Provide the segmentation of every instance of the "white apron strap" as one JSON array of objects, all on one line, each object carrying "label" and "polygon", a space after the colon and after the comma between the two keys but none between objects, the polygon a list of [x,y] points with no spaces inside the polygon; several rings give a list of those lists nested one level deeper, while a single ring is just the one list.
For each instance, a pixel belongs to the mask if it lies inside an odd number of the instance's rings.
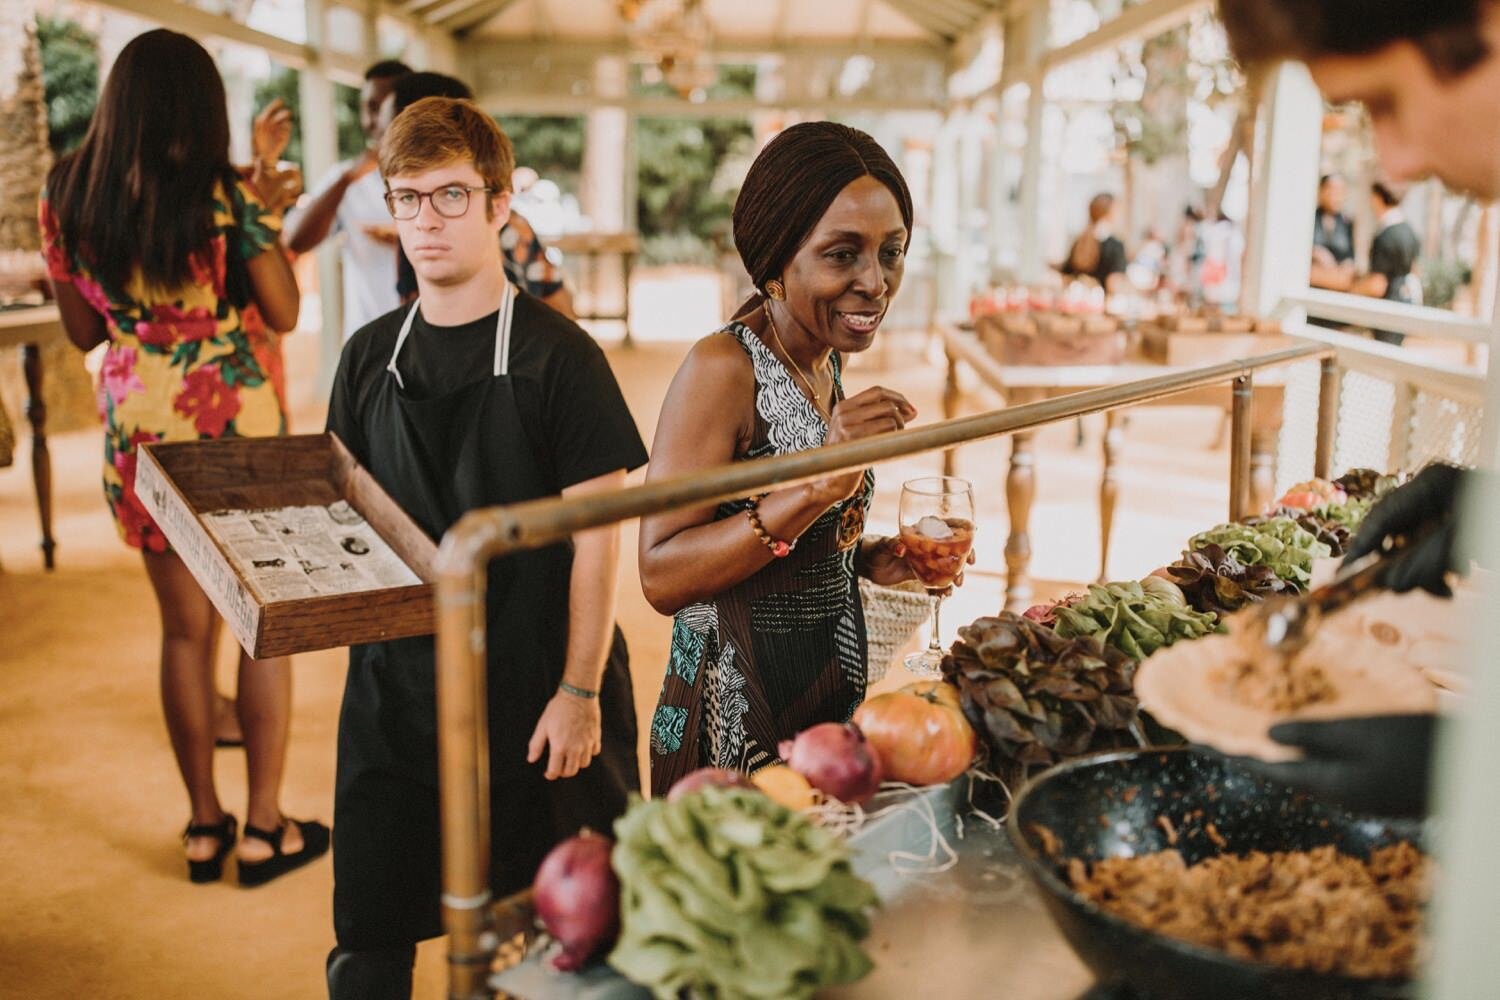
[{"label": "white apron strap", "polygon": [[400,329],[392,355],[387,367],[387,371],[394,375],[399,387],[404,390],[404,382],[397,367],[397,359],[411,329],[419,304],[419,300],[413,303]]},{"label": "white apron strap", "polygon": [[514,286],[507,281],[506,290],[500,308],[497,321],[496,342],[492,375],[498,377],[508,374],[511,334],[516,293]]},{"label": "white apron strap", "polygon": [[[508,284],[498,313],[492,374],[497,377],[508,374],[511,334],[516,293],[513,285]],[[421,300],[416,300],[408,312],[398,335],[391,358],[386,368],[395,378],[399,386],[404,390],[404,382],[397,366],[399,354],[409,334]]]}]

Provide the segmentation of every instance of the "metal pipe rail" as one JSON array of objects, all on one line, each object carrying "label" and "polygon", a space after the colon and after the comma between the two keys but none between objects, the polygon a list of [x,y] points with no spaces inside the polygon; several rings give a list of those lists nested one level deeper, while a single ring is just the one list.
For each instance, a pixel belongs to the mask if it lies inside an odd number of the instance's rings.
[{"label": "metal pipe rail", "polygon": [[[436,671],[443,866],[443,920],[449,937],[449,996],[455,1000],[488,999],[487,975],[499,941],[491,922],[487,700],[485,599],[486,567],[492,558],[561,541],[578,531],[673,508],[721,502],[929,451],[943,450],[1230,381],[1247,398],[1255,370],[1316,359],[1331,367],[1333,349],[1311,343],[1273,353],[1074,394],[792,454],[723,465],[694,474],[574,500],[547,499],[468,512],[446,533],[436,557],[437,651]],[[1245,460],[1250,431],[1248,405],[1237,405],[1233,411],[1232,447],[1231,517],[1242,515],[1249,491]],[[1319,445],[1320,459],[1331,450]]]}]

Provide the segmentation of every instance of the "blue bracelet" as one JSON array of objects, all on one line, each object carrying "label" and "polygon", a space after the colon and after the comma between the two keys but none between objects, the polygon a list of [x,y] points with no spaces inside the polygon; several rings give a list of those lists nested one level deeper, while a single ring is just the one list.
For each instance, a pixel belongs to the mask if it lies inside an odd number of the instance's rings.
[{"label": "blue bracelet", "polygon": [[580,698],[590,700],[597,699],[599,691],[593,691],[577,687],[566,682],[566,681],[559,682],[559,690],[564,693]]}]

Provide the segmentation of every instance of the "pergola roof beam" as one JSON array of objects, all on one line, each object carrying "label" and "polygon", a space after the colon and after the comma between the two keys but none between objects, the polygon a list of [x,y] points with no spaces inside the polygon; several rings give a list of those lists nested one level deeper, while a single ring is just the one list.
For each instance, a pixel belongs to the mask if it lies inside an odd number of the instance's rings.
[{"label": "pergola roof beam", "polygon": [[886,4],[901,13],[924,30],[945,40],[952,40],[966,24],[954,19],[952,14],[940,12],[924,0],[885,0]]},{"label": "pergola roof beam", "polygon": [[1042,59],[1044,69],[1050,71],[1061,65],[1103,50],[1115,48],[1127,41],[1153,37],[1178,25],[1199,11],[1212,9],[1212,0],[1146,0],[1136,6],[1127,8],[1118,16],[1101,25],[1098,29],[1068,44],[1048,51]]},{"label": "pergola roof beam", "polygon": [[463,34],[480,26],[494,17],[503,13],[517,2],[517,0],[483,0],[480,4],[471,10],[452,18],[441,26],[457,34]]},{"label": "pergola roof beam", "polygon": [[605,108],[618,108],[642,117],[679,118],[736,117],[770,110],[800,112],[835,113],[870,113],[922,111],[941,112],[947,107],[942,100],[902,99],[884,99],[795,97],[764,101],[748,98],[715,100],[693,103],[667,97],[643,97],[603,98],[591,95],[551,94],[513,94],[482,92],[475,95],[478,103],[492,113],[539,115],[576,116]]},{"label": "pergola roof beam", "polygon": [[992,4],[987,3],[976,0],[923,0],[927,5],[937,9],[946,11],[952,16],[967,22],[971,25],[994,9]]},{"label": "pergola roof beam", "polygon": [[[715,40],[712,52],[717,59],[726,60],[775,54],[843,59],[862,54],[878,57],[945,60],[948,47],[935,40],[873,38],[868,41],[793,37],[779,40],[771,36],[754,37],[727,37]],[[480,37],[469,41],[464,48],[465,59],[472,66],[481,67],[486,63],[525,60],[548,55],[567,55],[579,58],[638,54],[625,39],[558,40],[542,43],[521,37],[496,38]],[[501,0],[508,4],[516,0]]]},{"label": "pergola roof beam", "polygon": [[89,0],[96,6],[116,10],[164,25],[194,36],[214,38],[260,49],[278,61],[298,70],[318,63],[331,79],[357,87],[363,82],[364,61],[358,56],[318,49],[249,27],[231,18],[172,0]]},{"label": "pergola roof beam", "polygon": [[445,0],[421,15],[421,18],[431,24],[441,26],[446,22],[471,11],[486,2],[486,0]]}]

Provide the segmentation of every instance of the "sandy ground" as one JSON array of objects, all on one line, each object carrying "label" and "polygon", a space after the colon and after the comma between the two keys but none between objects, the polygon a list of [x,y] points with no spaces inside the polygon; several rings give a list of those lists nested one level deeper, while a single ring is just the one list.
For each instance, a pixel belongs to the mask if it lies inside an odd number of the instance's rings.
[{"label": "sandy ground", "polygon": [[[58,569],[41,570],[27,444],[0,474],[0,759],[0,873],[7,898],[0,912],[0,997],[58,1000],[125,998],[305,998],[323,995],[322,962],[332,943],[328,860],[255,891],[187,883],[177,838],[188,811],[161,720],[156,677],[159,634],[151,595],[138,556],[117,540],[99,491],[100,434],[82,430],[52,438]],[[1152,409],[1133,414],[1127,437],[1111,577],[1136,577],[1173,558],[1191,533],[1222,519],[1227,501],[1227,452],[1215,447],[1218,414],[1193,409]],[[1038,442],[1038,498],[1033,519],[1034,571],[1042,594],[1067,590],[1097,573],[1098,428],[1090,421],[1086,447],[1076,448],[1072,424],[1045,430]],[[295,660],[295,711],[284,799],[289,814],[331,819],[336,718],[346,661],[342,649],[302,655]],[[686,347],[682,341],[650,339],[650,331],[710,330],[718,293],[710,288],[683,295],[646,287],[637,297],[639,346],[609,353],[648,443],[664,390]],[[959,454],[960,473],[973,478],[980,507],[977,567],[944,612],[945,632],[999,607],[1006,528],[1003,480],[1008,443],[974,445]],[[851,392],[878,382],[908,393],[925,421],[940,418],[941,367],[920,336],[890,337],[847,374]],[[620,618],[631,646],[643,732],[660,682],[670,627],[641,598],[633,557],[621,569]],[[323,404],[314,393],[315,338],[305,333],[288,338],[286,355],[293,378],[294,431],[320,430]],[[923,456],[877,470],[880,490],[871,529],[892,529],[901,479],[939,470],[938,456]],[[243,755],[220,750],[217,764],[225,806],[244,816]],[[420,951],[417,996],[442,996],[442,943],[433,941]],[[232,690],[232,653],[227,637],[220,658],[221,686]],[[996,405],[983,394],[968,395],[970,408]],[[634,553],[635,528],[626,525],[625,551]],[[902,682],[899,668],[884,684]]]}]

